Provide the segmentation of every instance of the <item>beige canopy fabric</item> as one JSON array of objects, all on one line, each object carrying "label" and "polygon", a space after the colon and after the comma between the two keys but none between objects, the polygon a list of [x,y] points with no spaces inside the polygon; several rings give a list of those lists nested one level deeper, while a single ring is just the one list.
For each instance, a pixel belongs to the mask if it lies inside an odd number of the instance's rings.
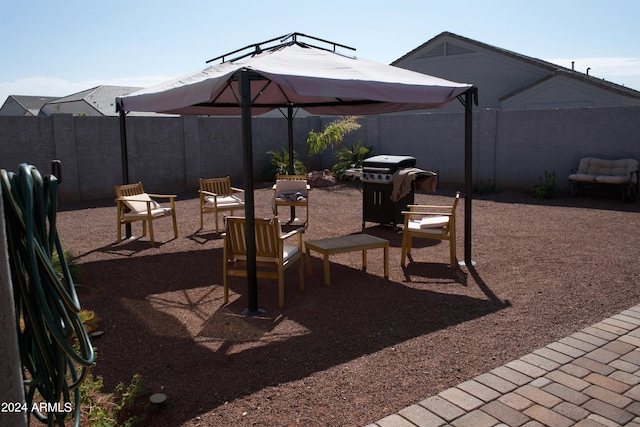
[{"label": "beige canopy fabric", "polygon": [[288,106],[301,107],[313,114],[360,115],[442,107],[473,86],[469,84],[453,82],[404,69],[301,44],[289,44],[235,61],[212,65],[198,72],[117,98],[117,108],[121,111],[137,111],[203,115],[241,115],[237,72],[244,69],[251,71],[254,77],[251,85],[252,115],[260,115],[276,108]]}]

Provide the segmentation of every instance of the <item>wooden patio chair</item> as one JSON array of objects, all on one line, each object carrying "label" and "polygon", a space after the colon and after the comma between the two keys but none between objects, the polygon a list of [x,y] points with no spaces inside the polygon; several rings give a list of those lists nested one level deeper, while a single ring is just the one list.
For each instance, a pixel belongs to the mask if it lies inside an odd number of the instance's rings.
[{"label": "wooden patio chair", "polygon": [[408,205],[409,211],[403,211],[404,219],[403,235],[401,257],[401,266],[405,267],[405,261],[407,256],[411,257],[412,241],[413,238],[419,238],[449,241],[450,253],[450,267],[454,268],[457,264],[456,257],[456,247],[455,214],[457,205],[460,198],[460,194],[458,191],[451,206],[421,205]]},{"label": "wooden patio chair", "polygon": [[[306,217],[304,224],[305,230],[308,226],[309,218],[309,199],[310,187],[307,183],[307,179],[306,175],[276,175],[276,182],[273,186],[273,214],[278,217],[278,207],[281,206],[297,208],[295,207],[301,207],[305,209]],[[294,222],[296,218],[290,218],[288,222]]]},{"label": "wooden patio chair", "polygon": [[204,229],[204,215],[208,213],[214,213],[215,219],[216,233],[220,233],[219,228],[218,214],[228,212],[233,216],[235,211],[244,211],[245,203],[238,195],[244,195],[244,190],[231,186],[230,176],[222,178],[206,178],[208,179],[199,178],[200,187],[199,191],[200,199],[200,229]]},{"label": "wooden patio chair", "polygon": [[[142,184],[139,182],[134,184],[116,185],[115,187],[117,211],[117,242],[122,241],[122,225],[138,221],[142,221],[143,232],[142,236],[146,236],[147,224],[148,226],[151,245],[155,245],[153,225],[153,220],[164,217],[171,217],[173,222],[174,236],[177,240],[178,236],[175,203],[176,195],[151,194],[144,192]],[[152,198],[169,199],[170,207],[163,207]]]},{"label": "wooden patio chair", "polygon": [[[255,218],[256,259],[257,273],[257,278],[269,278],[278,280],[278,304],[281,309],[284,304],[284,270],[291,266],[297,261],[299,273],[299,289],[304,290],[304,281],[302,255],[302,234],[296,229],[283,235],[277,217],[264,219]],[[239,217],[226,217],[226,228],[223,234],[224,241],[223,258],[223,270],[224,304],[228,304],[229,299],[228,290],[228,280],[229,276],[247,277],[246,263],[247,257],[245,226],[246,226],[245,218]],[[285,239],[297,235],[297,245],[285,245]]]}]

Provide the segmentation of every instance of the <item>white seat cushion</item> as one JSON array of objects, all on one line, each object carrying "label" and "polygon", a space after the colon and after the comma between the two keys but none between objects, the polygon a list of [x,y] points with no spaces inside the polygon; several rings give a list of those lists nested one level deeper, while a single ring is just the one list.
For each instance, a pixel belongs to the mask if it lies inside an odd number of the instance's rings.
[{"label": "white seat cushion", "polygon": [[307,182],[304,180],[276,180],[275,188],[276,190],[276,198],[291,201],[291,195],[296,198],[292,201],[296,201],[299,196],[306,198],[307,192]]},{"label": "white seat cushion", "polygon": [[[283,262],[285,262],[295,255],[299,252],[298,247],[293,245],[283,245]],[[275,258],[269,257],[256,256],[256,261],[261,262],[275,262]],[[246,255],[239,255],[235,257],[235,261],[246,261],[247,258]]]},{"label": "white seat cushion", "polygon": [[[217,196],[217,206],[219,207],[240,206],[244,206],[244,202],[236,196]],[[211,207],[216,206],[216,197],[212,196],[205,196],[205,204]]]},{"label": "white seat cushion", "polygon": [[283,202],[301,202],[306,200],[306,197],[304,193],[300,192],[282,192],[284,193],[279,193],[276,199],[277,200]]},{"label": "white seat cushion", "polygon": [[[159,207],[158,208],[152,209],[151,212],[151,216],[154,217],[159,217],[168,215],[172,212],[171,208]],[[146,209],[145,211],[139,212],[128,212],[124,214],[124,217],[145,217],[147,214]]]},{"label": "white seat cushion", "polygon": [[285,261],[296,255],[299,251],[298,246],[290,245],[284,245],[283,248],[283,260]]},{"label": "white seat cushion", "polygon": [[419,220],[412,220],[408,221],[408,228],[413,231],[424,232],[428,234],[442,234],[444,226],[448,224],[450,218],[447,216],[434,215],[425,217]]},{"label": "white seat cushion", "polygon": [[150,206],[152,210],[159,209],[160,205],[155,201],[151,199],[147,193],[142,193],[142,194],[130,196],[122,196],[121,198],[126,206],[131,210],[133,214],[140,214],[147,215],[147,201],[151,202]]}]

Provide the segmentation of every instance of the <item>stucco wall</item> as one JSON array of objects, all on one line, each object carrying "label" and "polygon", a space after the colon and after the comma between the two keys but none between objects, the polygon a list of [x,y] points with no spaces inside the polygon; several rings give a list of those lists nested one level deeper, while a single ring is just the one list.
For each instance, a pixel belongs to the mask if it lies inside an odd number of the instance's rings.
[{"label": "stucco wall", "polygon": [[581,157],[590,156],[612,159],[629,157],[640,159],[640,136],[639,131],[640,107],[616,107],[526,111],[498,112],[495,154],[495,181],[501,185],[519,188],[529,188],[538,181],[545,171],[557,173],[558,184],[563,190],[568,188],[567,176],[572,168],[576,168]]},{"label": "stucco wall", "polygon": [[[609,107],[519,111],[501,111],[488,109],[473,112],[473,184],[490,183],[506,188],[531,189],[546,172],[556,172],[560,189],[569,190],[566,177],[584,155],[607,158],[640,157],[640,107]],[[113,185],[122,183],[120,126],[118,117],[75,117],[68,115],[55,115],[48,117],[0,117],[0,168],[15,172],[19,163],[32,163],[43,173],[50,173],[52,159],[59,159],[62,164],[62,182],[60,194],[62,201],[105,199],[113,197]],[[170,193],[196,192],[199,178],[230,175],[235,185],[243,186],[242,131],[240,118],[186,117],[129,117],[126,122],[130,182],[142,181],[147,191]],[[347,136],[342,146],[351,146],[361,140],[378,154],[413,155],[419,168],[439,171],[441,183],[464,184],[464,114],[460,105],[460,113],[411,113],[361,117],[359,130]],[[284,118],[253,118],[254,177],[269,164],[268,150],[280,150],[288,145],[287,123]],[[306,137],[310,129],[318,131],[336,117],[309,116],[294,119],[294,145],[298,158],[307,163]],[[323,155],[312,159],[312,169],[331,168],[334,154],[328,149]]]}]

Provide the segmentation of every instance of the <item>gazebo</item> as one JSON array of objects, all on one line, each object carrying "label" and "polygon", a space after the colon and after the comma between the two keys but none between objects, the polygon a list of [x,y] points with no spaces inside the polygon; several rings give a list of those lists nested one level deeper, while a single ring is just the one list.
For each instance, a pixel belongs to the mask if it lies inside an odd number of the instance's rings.
[{"label": "gazebo", "polygon": [[120,115],[124,183],[128,183],[128,170],[126,128],[126,114],[131,111],[176,114],[241,116],[247,237],[249,306],[246,313],[258,313],[254,229],[255,225],[253,188],[252,116],[266,113],[275,109],[286,110],[289,132],[290,170],[293,170],[293,135],[292,128],[294,109],[301,108],[312,114],[343,115],[363,115],[438,108],[458,98],[465,107],[465,264],[471,264],[471,134],[472,102],[477,100],[477,89],[470,84],[453,82],[439,78],[356,57],[352,53],[355,49],[336,43],[298,33],[293,33],[244,47],[208,61],[211,65],[198,72],[117,98],[116,109]]}]

